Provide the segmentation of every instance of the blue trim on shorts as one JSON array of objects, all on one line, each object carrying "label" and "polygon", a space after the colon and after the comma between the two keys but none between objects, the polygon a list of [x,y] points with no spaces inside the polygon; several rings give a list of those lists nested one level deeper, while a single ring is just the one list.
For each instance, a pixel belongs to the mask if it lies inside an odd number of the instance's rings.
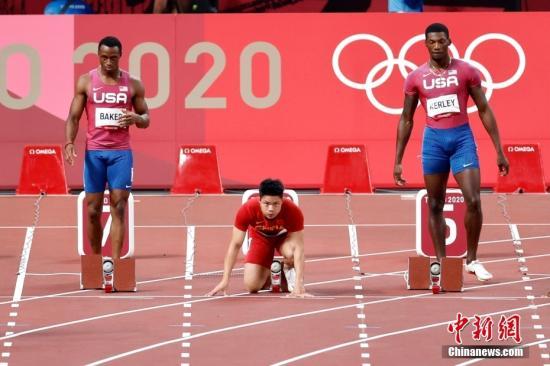
[{"label": "blue trim on shorts", "polygon": [[117,189],[131,191],[133,176],[133,156],[131,150],[87,150],[85,154],[84,175],[84,188],[87,193],[99,193],[104,191],[107,185],[110,190]]},{"label": "blue trim on shorts", "polygon": [[457,127],[446,129],[437,129],[425,126],[422,147],[422,166],[424,175],[447,173],[450,171],[455,175],[466,169],[475,168],[479,169],[479,160],[475,141],[469,122]]}]

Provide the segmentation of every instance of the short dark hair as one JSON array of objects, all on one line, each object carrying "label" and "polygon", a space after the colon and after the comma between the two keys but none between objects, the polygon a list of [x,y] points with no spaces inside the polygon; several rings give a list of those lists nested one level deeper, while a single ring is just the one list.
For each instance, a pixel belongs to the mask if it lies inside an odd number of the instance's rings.
[{"label": "short dark hair", "polygon": [[449,38],[449,32],[448,27],[441,23],[432,23],[426,28],[425,32],[425,36],[426,40],[428,37],[428,33],[438,32],[442,32],[445,33],[446,37]]},{"label": "short dark hair", "polygon": [[275,179],[267,178],[260,183],[259,190],[259,196],[262,197],[266,195],[283,197],[284,189],[284,185],[279,179]]},{"label": "short dark hair", "polygon": [[120,55],[121,53],[122,55],[122,45],[119,39],[113,36],[107,36],[100,40],[100,41],[98,45],[98,53],[102,45],[109,47],[118,47]]}]

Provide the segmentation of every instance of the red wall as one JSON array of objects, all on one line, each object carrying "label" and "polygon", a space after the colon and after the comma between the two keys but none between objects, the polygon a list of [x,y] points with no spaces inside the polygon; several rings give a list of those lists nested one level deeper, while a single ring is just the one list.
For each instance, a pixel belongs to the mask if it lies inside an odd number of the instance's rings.
[{"label": "red wall", "polygon": [[[510,43],[497,39],[487,40],[474,48],[471,58],[488,71],[484,77],[497,87],[490,91],[490,101],[499,122],[503,142],[537,142],[541,144],[545,161],[546,180],[550,183],[550,129],[546,120],[550,74],[545,72],[548,49],[545,38],[531,36],[548,33],[550,13],[471,13],[369,14],[285,14],[84,16],[70,17],[18,16],[0,17],[0,54],[7,55],[5,85],[0,83],[0,121],[3,133],[0,139],[0,154],[11,157],[4,162],[0,180],[0,189],[12,189],[17,185],[22,147],[27,143],[63,143],[64,125],[76,77],[98,65],[94,49],[82,61],[73,59],[82,45],[97,41],[105,35],[105,24],[109,24],[109,32],[120,37],[124,47],[122,65],[144,81],[153,123],[148,130],[132,130],[135,155],[136,188],[168,188],[174,177],[178,146],[185,143],[215,144],[217,148],[223,184],[226,188],[252,186],[266,176],[281,177],[289,186],[317,188],[322,184],[327,146],[336,143],[366,143],[374,187],[392,187],[392,173],[397,119],[403,98],[402,87],[404,78],[396,67],[387,72],[383,66],[372,78],[376,84],[384,74],[388,79],[373,88],[371,98],[361,86],[349,87],[337,77],[332,60],[335,49],[345,39],[353,35],[364,34],[386,46],[393,64],[408,39],[421,34],[428,23],[441,20],[448,24],[459,57],[463,58],[476,39],[494,33],[518,46],[526,61],[524,71],[518,69],[519,56]],[[372,69],[388,58],[382,48],[373,41],[362,40],[351,43],[343,49],[339,62],[343,74],[352,81],[362,85]],[[494,149],[476,114],[471,112],[470,117],[481,155],[483,186],[492,187],[497,176]],[[416,124],[406,155],[404,175],[414,188],[422,185],[419,157],[424,112],[418,110]],[[67,167],[68,182],[73,189],[82,186],[83,139],[86,127],[83,119],[78,141],[79,155],[75,167]],[[406,54],[405,59],[417,65],[426,61],[426,51],[419,41]],[[197,89],[214,64],[221,70],[201,92]],[[20,96],[33,103],[22,107],[13,106]],[[265,105],[261,102],[267,94],[275,97]],[[13,50],[14,45],[24,47],[26,54]],[[198,49],[197,63],[191,60],[193,51]],[[214,105],[223,99],[226,106],[219,108]],[[389,22],[400,26],[388,28]],[[506,84],[515,73],[517,78]]]}]

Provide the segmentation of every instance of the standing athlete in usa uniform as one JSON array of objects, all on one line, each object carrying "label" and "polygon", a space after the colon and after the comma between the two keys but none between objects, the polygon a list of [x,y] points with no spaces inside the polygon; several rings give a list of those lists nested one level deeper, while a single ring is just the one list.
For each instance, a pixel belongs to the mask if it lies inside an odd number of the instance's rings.
[{"label": "standing athlete in usa uniform", "polygon": [[401,186],[406,183],[402,176],[402,160],[413,126],[413,118],[419,99],[426,112],[426,121],[422,149],[422,162],[424,179],[427,191],[429,212],[429,228],[438,260],[446,256],[445,245],[446,226],[443,213],[448,177],[451,170],[463,194],[467,207],[464,222],[467,233],[467,247],[466,270],[476,275],[479,280],[486,281],[493,277],[477,259],[477,249],[483,220],[480,198],[480,175],[477,149],[468,119],[467,108],[468,97],[471,96],[477,107],[480,118],[496,149],[498,170],[502,176],[508,174],[509,164],[503,153],[496,121],[482,89],[479,72],[466,62],[451,58],[447,50],[451,43],[448,28],[441,23],[434,23],[427,27],[425,34],[425,43],[430,56],[430,60],[409,74],[405,83],[405,97],[403,110],[398,127],[394,173],[395,184]]},{"label": "standing athlete in usa uniform", "polygon": [[232,236],[225,258],[223,278],[208,295],[212,296],[219,292],[226,293],[231,273],[244,240],[247,230],[251,240],[250,248],[245,258],[244,275],[244,283],[247,290],[253,293],[261,290],[269,277],[275,249],[284,257],[285,272],[290,290],[294,296],[310,296],[305,293],[303,280],[304,274],[304,242],[303,238],[304,220],[303,215],[299,207],[290,200],[283,198],[284,186],[280,180],[267,179],[261,182],[259,189],[260,198],[253,198],[242,205],[236,215]]},{"label": "standing athlete in usa uniform", "polygon": [[101,253],[102,230],[100,221],[102,212],[104,191],[107,183],[110,191],[110,199],[112,222],[110,235],[113,248],[112,258],[119,259],[125,232],[125,212],[132,183],[133,169],[133,159],[130,147],[129,126],[134,125],[139,128],[147,128],[149,124],[148,108],[144,97],[145,93],[142,83],[118,67],[122,51],[122,44],[117,38],[109,36],[102,39],[98,46],[99,67],[81,76],[78,81],[66,124],[66,142],[64,146],[65,159],[72,166],[76,156],[74,143],[77,133],[81,116],[85,108],[88,121],[84,173],[84,186],[87,202],[88,238],[95,255]]}]

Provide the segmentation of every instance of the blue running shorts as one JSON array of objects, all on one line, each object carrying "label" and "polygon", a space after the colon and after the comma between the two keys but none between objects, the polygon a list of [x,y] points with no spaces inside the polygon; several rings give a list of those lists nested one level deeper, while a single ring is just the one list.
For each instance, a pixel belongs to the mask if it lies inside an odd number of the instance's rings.
[{"label": "blue running shorts", "polygon": [[436,129],[429,127],[425,127],[422,148],[422,166],[424,175],[433,174],[446,173],[450,171],[455,175],[466,169],[473,168],[479,168],[479,160],[477,152],[477,147],[469,124],[467,123],[457,127],[446,129]]},{"label": "blue running shorts", "polygon": [[110,190],[118,189],[123,190],[130,190],[132,186],[133,174],[133,158],[131,150],[87,150],[85,155],[84,174],[84,188],[87,193],[99,193],[104,191],[107,183]]}]

